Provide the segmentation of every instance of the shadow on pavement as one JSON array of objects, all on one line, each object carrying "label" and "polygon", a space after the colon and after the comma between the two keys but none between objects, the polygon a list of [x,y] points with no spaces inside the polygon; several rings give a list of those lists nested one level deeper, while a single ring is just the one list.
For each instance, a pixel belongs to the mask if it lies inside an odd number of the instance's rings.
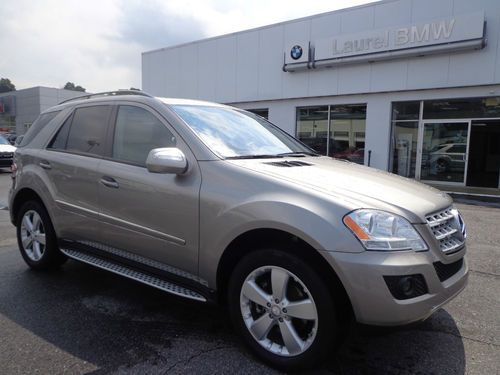
[{"label": "shadow on pavement", "polygon": [[[119,372],[174,372],[176,364],[178,373],[219,373],[229,371],[240,373],[261,372],[274,372],[259,363],[242,347],[230,328],[226,314],[221,308],[188,302],[134,282],[71,260],[60,270],[50,273],[29,271],[22,261],[12,256],[0,275],[0,313],[4,316],[63,351],[97,366],[98,373]],[[424,323],[398,328],[379,328],[355,325],[347,341],[325,366],[314,373],[353,374],[464,374],[465,358],[463,343],[453,318],[444,310],[440,310]],[[220,350],[216,357],[209,356],[197,358],[193,354],[185,361],[186,355],[193,347]],[[137,365],[146,361],[150,367],[142,369]]]}]

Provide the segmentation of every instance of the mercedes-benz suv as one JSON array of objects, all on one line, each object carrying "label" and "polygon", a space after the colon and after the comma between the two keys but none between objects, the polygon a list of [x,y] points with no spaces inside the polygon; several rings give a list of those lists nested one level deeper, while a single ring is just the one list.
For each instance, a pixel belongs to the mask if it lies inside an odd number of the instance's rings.
[{"label": "mercedes-benz suv", "polygon": [[468,270],[465,258],[465,224],[448,195],[415,181],[346,161],[322,156],[262,118],[239,108],[199,101],[159,98],[135,91],[119,91],[72,99],[44,112],[25,135],[14,157],[10,210],[22,257],[33,269],[49,269],[62,265],[69,257],[185,298],[203,302],[216,302],[227,306],[236,330],[250,349],[265,361],[282,370],[313,367],[332,350],[349,316],[362,323],[381,325],[399,325],[422,320],[458,294],[466,286]]}]

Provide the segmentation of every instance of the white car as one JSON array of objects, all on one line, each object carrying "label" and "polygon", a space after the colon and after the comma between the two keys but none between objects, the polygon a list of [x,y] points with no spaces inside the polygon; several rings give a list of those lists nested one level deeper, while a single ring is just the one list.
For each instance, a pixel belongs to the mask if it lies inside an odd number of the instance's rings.
[{"label": "white car", "polygon": [[4,136],[0,135],[0,168],[5,167],[10,167],[12,164],[14,152],[16,151],[16,147],[11,145],[7,139]]}]

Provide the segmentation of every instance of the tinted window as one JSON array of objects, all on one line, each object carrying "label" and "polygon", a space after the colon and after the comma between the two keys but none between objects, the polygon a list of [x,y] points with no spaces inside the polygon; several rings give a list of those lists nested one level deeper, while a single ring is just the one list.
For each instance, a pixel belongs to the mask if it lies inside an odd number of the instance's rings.
[{"label": "tinted window", "polygon": [[455,145],[451,147],[448,152],[451,153],[465,153],[466,151],[466,146],[464,145]]},{"label": "tinted window", "polygon": [[99,155],[103,153],[104,143],[108,118],[110,110],[110,106],[95,106],[93,107],[86,107],[77,109],[74,114],[72,123],[69,132],[66,148],[68,151],[72,151]]},{"label": "tinted window", "polygon": [[61,112],[59,111],[52,112],[46,113],[40,115],[30,127],[18,147],[22,147],[30,143],[41,130],[53,119]]},{"label": "tinted window", "polygon": [[49,145],[49,148],[58,149],[65,149],[69,131],[71,124],[72,116],[69,116],[68,118],[61,127],[58,131],[55,137],[51,142]]},{"label": "tinted window", "polygon": [[151,113],[139,107],[127,106],[120,106],[118,112],[115,129],[112,156],[115,159],[139,165],[144,166],[148,155],[151,150],[155,148],[166,147],[175,147],[176,143],[174,135]]}]

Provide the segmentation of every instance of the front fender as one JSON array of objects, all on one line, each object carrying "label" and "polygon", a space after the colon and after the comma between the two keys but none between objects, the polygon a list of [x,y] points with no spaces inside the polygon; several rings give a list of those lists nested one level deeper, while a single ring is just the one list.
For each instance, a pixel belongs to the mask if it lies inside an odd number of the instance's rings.
[{"label": "front fender", "polygon": [[274,229],[286,232],[301,239],[318,251],[362,252],[362,248],[354,237],[341,222],[345,213],[343,209],[331,207],[311,200],[296,202],[287,199],[287,195],[281,194],[273,199],[260,199],[263,197],[255,197],[252,201],[246,202],[240,205],[221,210],[216,214],[208,207],[201,207],[200,250],[200,276],[208,281],[211,286],[215,285],[218,265],[223,253],[233,240],[245,233],[257,229]]}]

